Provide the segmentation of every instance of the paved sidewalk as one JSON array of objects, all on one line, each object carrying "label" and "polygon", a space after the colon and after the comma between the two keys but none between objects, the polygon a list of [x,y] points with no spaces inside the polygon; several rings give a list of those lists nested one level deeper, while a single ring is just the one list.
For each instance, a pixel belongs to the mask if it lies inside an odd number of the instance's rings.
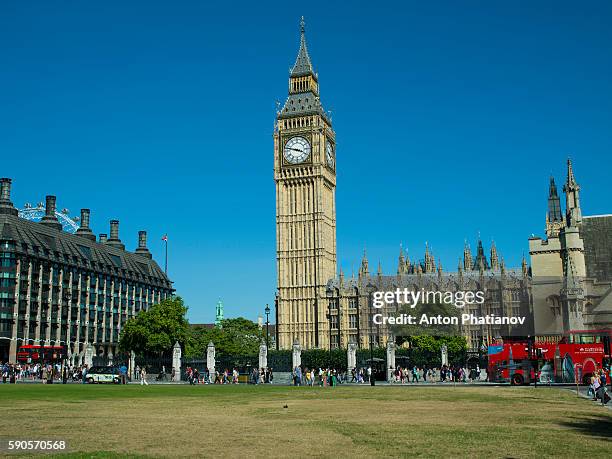
[{"label": "paved sidewalk", "polygon": [[[585,387],[581,386],[579,390],[579,395],[592,403],[592,404],[597,405],[601,407],[607,408],[608,410],[612,410],[612,401],[608,402],[606,405],[602,405],[600,400],[594,401],[593,402],[592,397],[591,397],[587,395],[588,389],[588,387]],[[575,387],[571,391],[575,394],[576,392]],[[569,387],[567,390],[570,391]],[[610,393],[610,391],[607,392]]]}]

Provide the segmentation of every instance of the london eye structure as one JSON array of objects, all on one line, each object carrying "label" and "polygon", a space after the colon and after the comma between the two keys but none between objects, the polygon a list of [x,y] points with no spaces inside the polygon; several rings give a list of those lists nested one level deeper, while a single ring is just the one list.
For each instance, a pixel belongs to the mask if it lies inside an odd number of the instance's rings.
[{"label": "london eye structure", "polygon": [[[35,206],[27,202],[22,209],[19,209],[19,217],[32,221],[40,221],[45,214],[45,207],[44,203],[40,202]],[[75,233],[79,227],[78,225],[79,217],[70,217],[70,213],[69,210],[64,208],[60,211],[56,211],[55,215],[60,223],[62,224],[63,230],[69,233]]]}]

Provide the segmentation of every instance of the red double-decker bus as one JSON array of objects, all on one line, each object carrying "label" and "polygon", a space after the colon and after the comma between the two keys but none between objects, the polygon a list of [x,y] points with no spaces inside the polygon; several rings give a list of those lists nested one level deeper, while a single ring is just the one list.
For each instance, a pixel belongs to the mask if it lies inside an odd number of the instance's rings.
[{"label": "red double-decker bus", "polygon": [[532,382],[536,380],[541,383],[573,383],[577,381],[587,384],[595,371],[603,368],[607,369],[609,364],[609,334],[606,347],[606,334],[601,331],[573,331],[563,336],[556,343],[527,340],[511,341],[489,346],[488,357],[489,361],[488,368],[490,381],[499,382],[509,382],[514,385],[519,385]]},{"label": "red double-decker bus", "polygon": [[612,356],[612,329],[601,329],[597,330],[575,330],[563,336],[561,340],[562,342],[572,344],[602,344],[604,348],[604,366],[609,367]]},{"label": "red double-decker bus", "polygon": [[17,356],[17,361],[21,363],[54,363],[59,362],[66,357],[66,346],[59,346],[29,345],[23,345],[18,349]]}]

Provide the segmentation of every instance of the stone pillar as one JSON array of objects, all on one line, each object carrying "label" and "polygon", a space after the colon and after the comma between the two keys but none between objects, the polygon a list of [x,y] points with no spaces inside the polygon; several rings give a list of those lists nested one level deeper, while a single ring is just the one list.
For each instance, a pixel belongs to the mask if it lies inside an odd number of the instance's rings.
[{"label": "stone pillar", "polygon": [[[9,363],[13,364],[17,363],[18,337],[18,327],[19,323],[18,310],[19,312],[20,290],[21,264],[20,260],[16,261],[15,280],[14,303],[12,316],[13,320],[11,338],[9,346]],[[22,344],[27,344],[27,340],[26,342]]]},{"label": "stone pillar", "polygon": [[28,271],[27,283],[26,304],[25,321],[24,332],[24,340],[23,344],[30,344],[30,311],[31,301],[32,279],[32,272],[33,268],[32,266],[32,262],[29,262]]},{"label": "stone pillar", "polygon": [[[85,342],[89,342],[89,334],[90,326],[89,321],[90,309],[90,300],[91,280],[91,276],[87,274],[86,279],[85,306],[85,320],[83,325],[85,329]],[[92,340],[95,343],[97,340],[97,332],[93,332],[95,333]],[[80,310],[80,304],[79,307],[79,317],[81,313]],[[92,323],[91,327],[93,327]],[[80,296],[79,301],[80,303]]]},{"label": "stone pillar", "polygon": [[107,365],[112,367],[113,363],[114,356],[112,350],[109,346],[109,349],[107,353]]},{"label": "stone pillar", "polygon": [[136,355],[134,351],[130,351],[130,355],[128,371],[128,379],[131,380],[134,376],[135,366],[136,368],[135,361]]},{"label": "stone pillar", "polygon": [[182,352],[180,346],[177,340],[173,348],[172,369],[172,382],[181,382],[181,367],[182,361],[181,363]]},{"label": "stone pillar", "polygon": [[92,344],[88,343],[85,349],[84,356],[84,364],[90,369],[93,365],[93,361],[94,349]]},{"label": "stone pillar", "polygon": [[266,370],[267,368],[267,347],[264,341],[263,340],[261,346],[260,344],[259,355],[259,367],[260,371],[262,369]]},{"label": "stone pillar", "polygon": [[56,330],[55,339],[56,345],[61,342],[62,322],[62,304],[64,303],[63,296],[63,286],[64,270],[60,268],[59,273],[58,300],[57,310],[57,326]]},{"label": "stone pillar", "polygon": [[66,344],[68,351],[71,356],[69,360],[72,364],[72,310],[72,292],[73,274],[71,269],[68,274],[67,304],[66,337]]},{"label": "stone pillar", "polygon": [[207,367],[209,374],[209,380],[210,382],[214,382],[215,374],[215,347],[212,341],[208,343],[207,350]]},{"label": "stone pillar", "polygon": [[42,319],[42,307],[43,309],[42,300],[42,295],[43,287],[42,289],[44,267],[41,263],[39,267],[38,284],[39,286],[37,298],[37,303],[38,305],[36,318],[35,339],[35,344],[40,344],[40,336],[42,325],[41,321]]},{"label": "stone pillar", "polygon": [[351,371],[356,368],[356,356],[357,344],[355,343],[350,343],[348,344],[347,355],[347,369],[349,373],[349,375]]},{"label": "stone pillar", "polygon": [[447,365],[448,365],[448,349],[446,345],[442,345],[441,348],[441,356],[442,366]]},{"label": "stone pillar", "polygon": [[292,370],[297,367],[301,367],[301,347],[298,340],[296,338],[295,340],[292,347]]},{"label": "stone pillar", "polygon": [[391,381],[393,377],[393,373],[395,369],[396,365],[395,360],[395,350],[396,346],[393,340],[391,338],[387,343],[386,353],[387,355],[387,381]]},{"label": "stone pillar", "polygon": [[[80,307],[80,299],[82,283],[82,276],[79,272],[78,277],[76,295],[77,300],[73,306],[76,310],[76,318],[75,325],[76,323],[75,337],[74,344],[75,342],[74,353],[78,359],[78,364],[81,365],[81,356],[85,350],[81,345],[81,331],[80,320],[81,316]],[[69,313],[72,314],[71,310]]]},{"label": "stone pillar", "polygon": [[46,318],[45,341],[45,345],[50,345],[51,340],[52,308],[52,301],[54,288],[53,287],[53,283],[54,269],[52,265],[49,269],[49,290],[48,297],[46,305],[47,318]]},{"label": "stone pillar", "polygon": [[132,288],[131,301],[131,316],[128,316],[128,320],[131,317],[135,317],[136,313],[135,307],[136,301],[136,288],[135,284]]}]

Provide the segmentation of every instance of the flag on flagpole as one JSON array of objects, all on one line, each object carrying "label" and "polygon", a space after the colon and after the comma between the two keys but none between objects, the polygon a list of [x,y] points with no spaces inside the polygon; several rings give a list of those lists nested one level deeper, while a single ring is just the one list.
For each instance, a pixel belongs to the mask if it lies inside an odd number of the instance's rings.
[{"label": "flag on flagpole", "polygon": [[161,240],[165,242],[165,256],[164,271],[167,276],[168,268],[168,238],[167,234],[164,234]]}]

